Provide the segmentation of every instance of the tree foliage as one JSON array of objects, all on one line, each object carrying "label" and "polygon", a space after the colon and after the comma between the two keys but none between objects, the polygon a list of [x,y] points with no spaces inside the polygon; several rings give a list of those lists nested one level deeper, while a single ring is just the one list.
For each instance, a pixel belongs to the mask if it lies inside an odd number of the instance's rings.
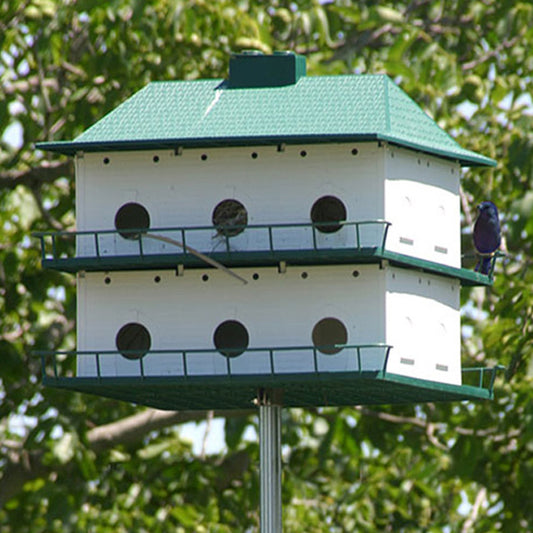
[{"label": "tree foliage", "polygon": [[[530,267],[533,238],[533,112],[533,6],[527,1],[442,0],[401,2],[246,0],[107,0],[5,0],[0,5],[0,199],[2,227],[0,246],[0,530],[7,532],[208,531],[212,532],[255,531],[258,527],[258,445],[246,436],[256,423],[253,413],[160,413],[100,398],[41,388],[39,361],[31,356],[32,350],[69,348],[74,346],[75,292],[73,277],[40,268],[38,244],[30,237],[31,231],[74,228],[72,162],[34,149],[35,141],[71,139],[151,80],[191,79],[226,76],[230,52],[253,48],[267,52],[288,49],[307,55],[309,75],[385,72],[464,146],[498,160],[495,169],[467,169],[462,184],[464,251],[468,254],[474,206],[483,199],[493,199],[504,215],[507,256],[499,260],[493,289],[463,289],[463,364],[505,365],[507,374],[496,382],[496,401],[483,403],[283,411],[285,531],[332,532],[355,531],[533,531],[533,511],[529,501],[533,470],[533,381],[530,370],[533,332],[533,271]],[[178,428],[183,423],[224,416],[225,451],[209,454],[195,452]]]}]

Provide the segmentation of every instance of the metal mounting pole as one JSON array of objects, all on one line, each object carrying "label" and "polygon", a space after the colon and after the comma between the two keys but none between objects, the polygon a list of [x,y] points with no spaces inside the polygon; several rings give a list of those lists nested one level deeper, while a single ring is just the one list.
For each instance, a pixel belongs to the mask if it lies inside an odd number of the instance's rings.
[{"label": "metal mounting pole", "polygon": [[280,391],[266,390],[260,390],[258,395],[259,417],[260,463],[260,533],[281,533],[282,527],[281,482],[281,404]]}]

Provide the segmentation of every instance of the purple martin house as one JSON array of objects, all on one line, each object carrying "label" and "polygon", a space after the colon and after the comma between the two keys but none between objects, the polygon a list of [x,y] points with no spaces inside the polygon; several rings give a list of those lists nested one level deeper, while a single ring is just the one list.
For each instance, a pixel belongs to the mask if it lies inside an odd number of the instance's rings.
[{"label": "purple martin house", "polygon": [[[44,384],[111,397],[164,409],[248,408],[260,389],[282,389],[284,406],[342,405],[491,399],[494,370],[461,368],[460,293],[464,285],[491,285],[491,277],[461,267],[459,186],[462,167],[493,166],[495,161],[461,147],[385,75],[306,76],[305,58],[291,53],[232,55],[228,79],[152,82],[72,141],[41,143],[38,148],[74,157],[76,172],[76,232],[40,233],[43,267],[68,271],[77,277],[77,350],[43,354]],[[75,372],[68,374],[62,359],[75,357]]]}]

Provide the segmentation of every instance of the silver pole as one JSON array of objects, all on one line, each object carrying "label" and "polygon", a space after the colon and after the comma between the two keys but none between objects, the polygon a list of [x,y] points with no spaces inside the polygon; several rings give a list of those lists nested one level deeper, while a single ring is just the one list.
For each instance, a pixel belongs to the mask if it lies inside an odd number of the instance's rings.
[{"label": "silver pole", "polygon": [[281,533],[282,527],[281,482],[281,402],[276,391],[269,391],[261,390],[258,395],[259,413],[260,465],[260,533]]}]

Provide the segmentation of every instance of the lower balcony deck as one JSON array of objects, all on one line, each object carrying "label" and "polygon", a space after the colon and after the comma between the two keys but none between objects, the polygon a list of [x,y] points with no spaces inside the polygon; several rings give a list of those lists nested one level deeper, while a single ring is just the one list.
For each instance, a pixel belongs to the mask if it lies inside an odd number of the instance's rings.
[{"label": "lower balcony deck", "polygon": [[[214,375],[188,373],[188,361],[198,351],[170,350],[155,350],[132,362],[139,367],[137,374],[113,375],[104,371],[106,358],[117,356],[120,352],[38,352],[42,362],[43,384],[47,386],[101,396],[160,409],[175,410],[251,409],[261,389],[275,389],[280,391],[283,407],[306,407],[397,404],[434,402],[492,400],[496,374],[500,367],[463,369],[462,384],[443,383],[386,372],[390,347],[385,345],[346,346],[354,355],[353,365],[331,371],[320,369],[317,347],[290,348],[291,351],[300,350],[313,354],[316,362],[311,372],[284,372],[276,363],[288,348],[266,348],[271,362],[270,372],[260,373],[235,373],[232,367],[232,357],[227,357],[226,371]],[[146,358],[151,355],[174,357],[183,361],[182,372],[171,375],[151,375],[145,369]],[[94,375],[76,376],[72,364],[79,356],[95,358]],[[363,361],[373,353],[374,363],[368,364]]]}]

